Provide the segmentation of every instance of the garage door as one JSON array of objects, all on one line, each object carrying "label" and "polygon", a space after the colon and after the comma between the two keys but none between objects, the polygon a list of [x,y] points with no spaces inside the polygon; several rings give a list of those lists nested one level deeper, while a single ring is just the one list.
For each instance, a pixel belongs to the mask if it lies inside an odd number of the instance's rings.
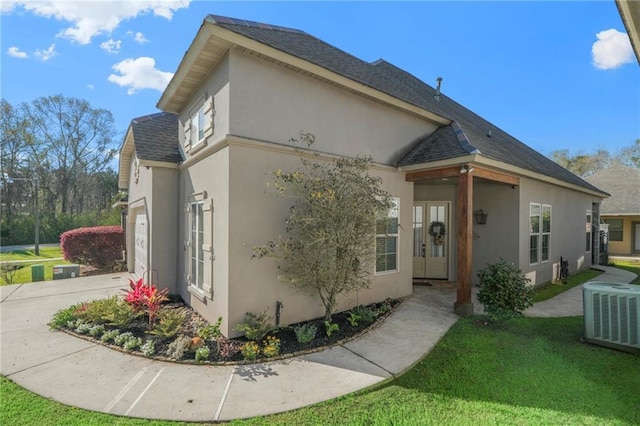
[{"label": "garage door", "polygon": [[139,277],[144,277],[147,269],[147,254],[148,250],[147,239],[148,238],[146,213],[143,211],[137,213],[136,217],[135,228],[135,274]]}]

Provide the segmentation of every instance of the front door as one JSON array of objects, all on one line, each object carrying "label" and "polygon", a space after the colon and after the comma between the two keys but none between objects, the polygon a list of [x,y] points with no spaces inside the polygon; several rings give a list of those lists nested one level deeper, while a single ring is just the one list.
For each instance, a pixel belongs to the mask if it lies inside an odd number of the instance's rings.
[{"label": "front door", "polygon": [[414,239],[413,250],[414,254],[413,261],[413,277],[421,278],[448,279],[449,260],[449,202],[415,202],[413,210],[413,234]]}]

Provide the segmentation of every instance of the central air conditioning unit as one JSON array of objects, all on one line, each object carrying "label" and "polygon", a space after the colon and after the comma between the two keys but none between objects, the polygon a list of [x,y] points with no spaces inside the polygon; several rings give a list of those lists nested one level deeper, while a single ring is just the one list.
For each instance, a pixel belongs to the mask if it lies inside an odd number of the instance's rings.
[{"label": "central air conditioning unit", "polygon": [[583,295],[585,338],[590,342],[623,350],[640,353],[640,285],[600,282],[588,282],[583,285]]}]

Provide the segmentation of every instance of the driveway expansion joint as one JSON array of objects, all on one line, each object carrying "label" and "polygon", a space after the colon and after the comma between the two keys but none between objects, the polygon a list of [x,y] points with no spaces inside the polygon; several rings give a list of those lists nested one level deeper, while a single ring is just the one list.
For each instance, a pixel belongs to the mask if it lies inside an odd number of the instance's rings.
[{"label": "driveway expansion joint", "polygon": [[386,372],[394,379],[396,378],[395,374],[388,370],[382,366],[372,361],[360,354],[350,349],[343,345],[339,346],[343,348],[362,359],[377,367]]}]

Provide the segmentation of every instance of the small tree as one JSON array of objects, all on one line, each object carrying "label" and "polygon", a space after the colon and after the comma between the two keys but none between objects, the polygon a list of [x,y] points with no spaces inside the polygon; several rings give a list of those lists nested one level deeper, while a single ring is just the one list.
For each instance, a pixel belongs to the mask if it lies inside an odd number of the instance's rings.
[{"label": "small tree", "polygon": [[529,284],[530,280],[522,274],[521,270],[511,263],[508,263],[501,258],[498,262],[488,265],[477,273],[480,280],[480,289],[477,295],[478,300],[483,306],[485,311],[493,321],[508,319],[514,317],[523,315],[523,311],[533,305],[533,289]]},{"label": "small tree", "polygon": [[[319,298],[325,309],[325,320],[330,322],[339,295],[369,286],[375,261],[375,240],[376,222],[393,206],[389,194],[381,189],[381,179],[368,174],[371,158],[334,158],[329,164],[321,164],[307,160],[301,153],[300,157],[304,170],[286,173],[279,170],[272,172],[271,176],[278,196],[292,197],[295,201],[285,222],[288,237],[279,237],[260,247],[253,247],[254,257],[273,257],[277,259],[280,273],[278,278],[305,293]],[[297,143],[303,142],[310,146],[314,141],[314,135],[301,132],[300,139],[290,140]]]}]

